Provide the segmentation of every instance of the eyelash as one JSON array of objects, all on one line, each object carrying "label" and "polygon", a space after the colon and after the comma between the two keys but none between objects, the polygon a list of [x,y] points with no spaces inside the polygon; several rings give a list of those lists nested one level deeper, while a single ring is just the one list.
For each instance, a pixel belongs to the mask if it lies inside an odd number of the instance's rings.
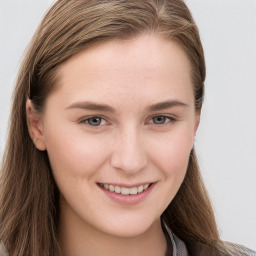
[{"label": "eyelash", "polygon": [[[101,125],[103,119],[105,122],[106,124],[107,122],[104,117],[98,116],[93,116],[89,117],[78,122],[83,124],[84,124],[84,123],[92,127],[98,127],[102,125],[102,123]],[[100,125],[93,125],[88,122],[91,120],[95,119],[93,120],[99,119],[100,121]]]},{"label": "eyelash", "polygon": [[[170,124],[168,123],[173,123],[177,121],[177,119],[172,116],[166,115],[158,115],[151,117],[149,122],[150,124],[154,124],[158,126],[164,126]],[[92,116],[85,119],[83,119],[78,123],[84,124],[84,123],[92,127],[96,127],[94,128],[104,125],[108,124],[105,118],[101,116]],[[156,119],[157,118],[164,119],[164,122],[162,123],[154,123],[154,119]],[[94,125],[90,124],[89,121],[94,119],[96,121],[97,119],[100,123],[97,125],[98,124]],[[102,122],[103,121],[106,123],[102,124]]]},{"label": "eyelash", "polygon": [[[151,120],[153,121],[149,123],[154,124],[156,124],[154,125],[161,126],[168,125],[169,123],[173,123],[177,121],[177,119],[172,116],[164,115],[156,115],[158,116],[154,116],[149,120]],[[162,123],[158,123],[160,124],[154,123],[154,121],[153,120],[157,118],[164,119],[164,122]]]}]

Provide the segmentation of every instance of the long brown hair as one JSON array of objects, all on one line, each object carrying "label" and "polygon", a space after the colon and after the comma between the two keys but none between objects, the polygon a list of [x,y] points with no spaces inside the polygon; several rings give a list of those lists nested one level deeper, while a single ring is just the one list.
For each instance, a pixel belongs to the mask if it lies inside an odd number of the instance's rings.
[{"label": "long brown hair", "polygon": [[[182,0],[59,0],[51,7],[38,28],[28,48],[18,76],[16,87],[14,92],[8,139],[1,169],[0,192],[0,237],[5,241],[11,256],[46,256],[59,255],[56,234],[59,211],[58,207],[59,193],[53,178],[47,152],[43,152],[36,149],[29,135],[26,119],[26,100],[30,98],[34,106],[39,113],[43,112],[45,99],[50,92],[56,88],[58,79],[56,71],[60,65],[86,47],[111,40],[124,40],[146,33],[154,33],[171,40],[175,40],[184,49],[191,62],[196,111],[200,111],[202,106],[204,91],[205,69],[204,55],[197,27],[188,9]],[[201,178],[194,150],[192,150],[185,179],[175,198],[162,215],[163,222],[179,237],[186,243],[191,255],[228,255],[224,245],[220,241],[211,204]],[[204,249],[209,253],[203,254]]]}]

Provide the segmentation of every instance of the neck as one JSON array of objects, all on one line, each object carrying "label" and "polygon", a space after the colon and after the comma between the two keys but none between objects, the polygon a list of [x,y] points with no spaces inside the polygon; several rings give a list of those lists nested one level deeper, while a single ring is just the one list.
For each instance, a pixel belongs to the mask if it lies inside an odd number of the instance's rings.
[{"label": "neck", "polygon": [[78,221],[70,217],[68,213],[60,213],[58,233],[60,247],[62,252],[62,256],[103,256],[132,256],[163,256],[166,254],[167,246],[165,237],[161,225],[160,219],[154,222],[151,227],[142,234],[132,237],[119,237],[104,233],[87,224],[82,221]]}]

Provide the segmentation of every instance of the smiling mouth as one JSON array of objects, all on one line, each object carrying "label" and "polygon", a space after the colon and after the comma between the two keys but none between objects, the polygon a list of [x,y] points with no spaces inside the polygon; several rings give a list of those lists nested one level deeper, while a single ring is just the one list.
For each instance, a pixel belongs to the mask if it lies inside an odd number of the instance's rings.
[{"label": "smiling mouth", "polygon": [[128,188],[129,187],[116,186],[118,185],[104,184],[100,183],[99,185],[105,189],[111,192],[113,192],[117,194],[128,195],[135,195],[139,194],[148,189],[151,185],[151,183],[146,184]]}]

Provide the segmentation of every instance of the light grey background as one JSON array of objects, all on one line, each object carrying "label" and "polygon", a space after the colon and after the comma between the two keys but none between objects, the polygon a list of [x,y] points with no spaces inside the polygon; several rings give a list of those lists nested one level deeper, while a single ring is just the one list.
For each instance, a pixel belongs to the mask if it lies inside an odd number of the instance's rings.
[{"label": "light grey background", "polygon": [[[195,145],[197,150],[203,176],[207,184],[214,205],[222,239],[246,245],[252,249],[256,249],[256,126],[256,17],[256,0],[186,0],[198,24],[205,51],[207,67],[206,96],[202,114],[201,125],[198,132]],[[49,0],[0,0],[0,156],[3,152],[6,136],[7,124],[13,87],[22,54],[40,20],[53,1]]]}]

